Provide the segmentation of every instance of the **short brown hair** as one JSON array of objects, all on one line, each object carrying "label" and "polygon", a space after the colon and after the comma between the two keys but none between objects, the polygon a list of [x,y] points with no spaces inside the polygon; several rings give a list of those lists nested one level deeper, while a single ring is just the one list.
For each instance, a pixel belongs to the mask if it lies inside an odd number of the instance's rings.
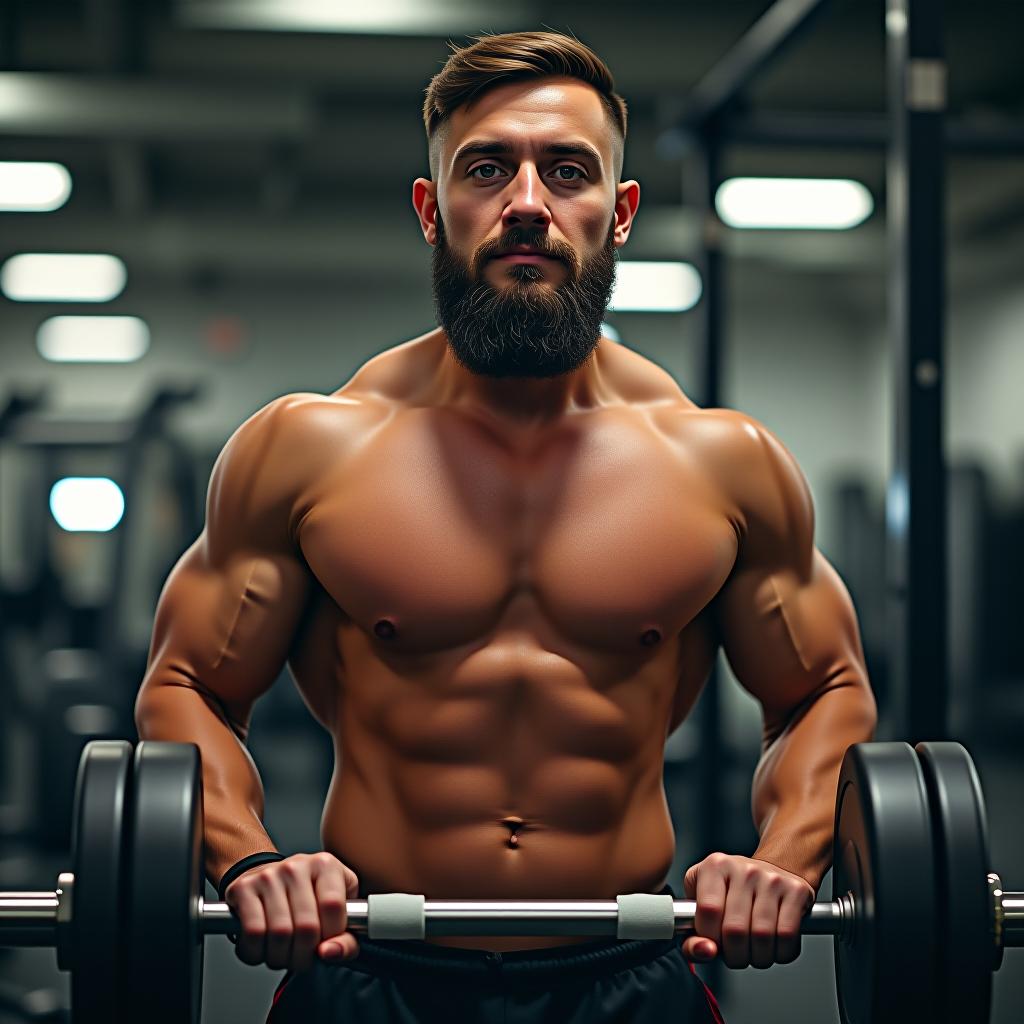
[{"label": "short brown hair", "polygon": [[463,47],[450,43],[453,52],[440,72],[434,76],[426,90],[423,115],[430,153],[431,174],[437,177],[439,144],[443,136],[442,127],[456,109],[475,100],[492,89],[513,82],[552,76],[572,77],[591,85],[598,93],[619,135],[619,154],[627,134],[627,108],[624,99],[614,91],[614,80],[606,64],[587,46],[571,36],[550,31],[539,31],[476,36],[470,45]]}]

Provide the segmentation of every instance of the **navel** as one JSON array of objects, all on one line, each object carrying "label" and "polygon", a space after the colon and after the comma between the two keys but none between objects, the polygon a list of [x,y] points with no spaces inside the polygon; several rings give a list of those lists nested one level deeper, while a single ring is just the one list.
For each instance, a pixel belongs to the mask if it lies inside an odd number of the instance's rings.
[{"label": "navel", "polygon": [[502,824],[510,829],[510,834],[507,842],[509,847],[513,849],[518,848],[519,844],[519,840],[518,831],[522,828],[524,823],[521,818],[509,817],[502,820]]}]

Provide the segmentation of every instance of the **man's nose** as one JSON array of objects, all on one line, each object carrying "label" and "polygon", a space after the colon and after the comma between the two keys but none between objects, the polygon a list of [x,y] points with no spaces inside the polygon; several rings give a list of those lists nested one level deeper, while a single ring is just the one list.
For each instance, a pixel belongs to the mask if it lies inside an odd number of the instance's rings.
[{"label": "man's nose", "polygon": [[545,227],[550,223],[551,217],[545,201],[543,185],[535,167],[525,163],[520,168],[511,186],[511,196],[502,214],[503,227],[507,228],[517,226]]}]

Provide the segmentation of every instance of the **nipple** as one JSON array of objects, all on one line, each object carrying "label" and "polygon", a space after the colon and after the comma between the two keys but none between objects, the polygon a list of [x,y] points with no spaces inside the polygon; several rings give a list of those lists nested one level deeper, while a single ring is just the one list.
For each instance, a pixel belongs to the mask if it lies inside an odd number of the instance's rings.
[{"label": "nipple", "polygon": [[396,630],[395,626],[389,619],[380,619],[373,627],[375,635],[379,638],[384,639],[389,639],[394,637]]},{"label": "nipple", "polygon": [[661,639],[661,633],[656,629],[652,628],[643,633],[641,638],[641,642],[643,645],[648,647],[656,645]]}]

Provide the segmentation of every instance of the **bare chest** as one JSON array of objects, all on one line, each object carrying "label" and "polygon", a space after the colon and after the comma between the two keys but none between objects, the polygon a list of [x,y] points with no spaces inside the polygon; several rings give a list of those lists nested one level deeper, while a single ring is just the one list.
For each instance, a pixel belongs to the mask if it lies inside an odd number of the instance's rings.
[{"label": "bare chest", "polygon": [[681,632],[720,589],[736,560],[736,536],[710,479],[659,434],[636,417],[608,416],[576,429],[561,429],[531,449],[512,449],[484,431],[452,418],[422,415],[401,416],[325,472],[311,496],[298,538],[307,562],[328,595],[358,627],[410,654],[456,648],[497,632],[522,631],[543,642],[545,634],[593,650],[631,652]]}]

